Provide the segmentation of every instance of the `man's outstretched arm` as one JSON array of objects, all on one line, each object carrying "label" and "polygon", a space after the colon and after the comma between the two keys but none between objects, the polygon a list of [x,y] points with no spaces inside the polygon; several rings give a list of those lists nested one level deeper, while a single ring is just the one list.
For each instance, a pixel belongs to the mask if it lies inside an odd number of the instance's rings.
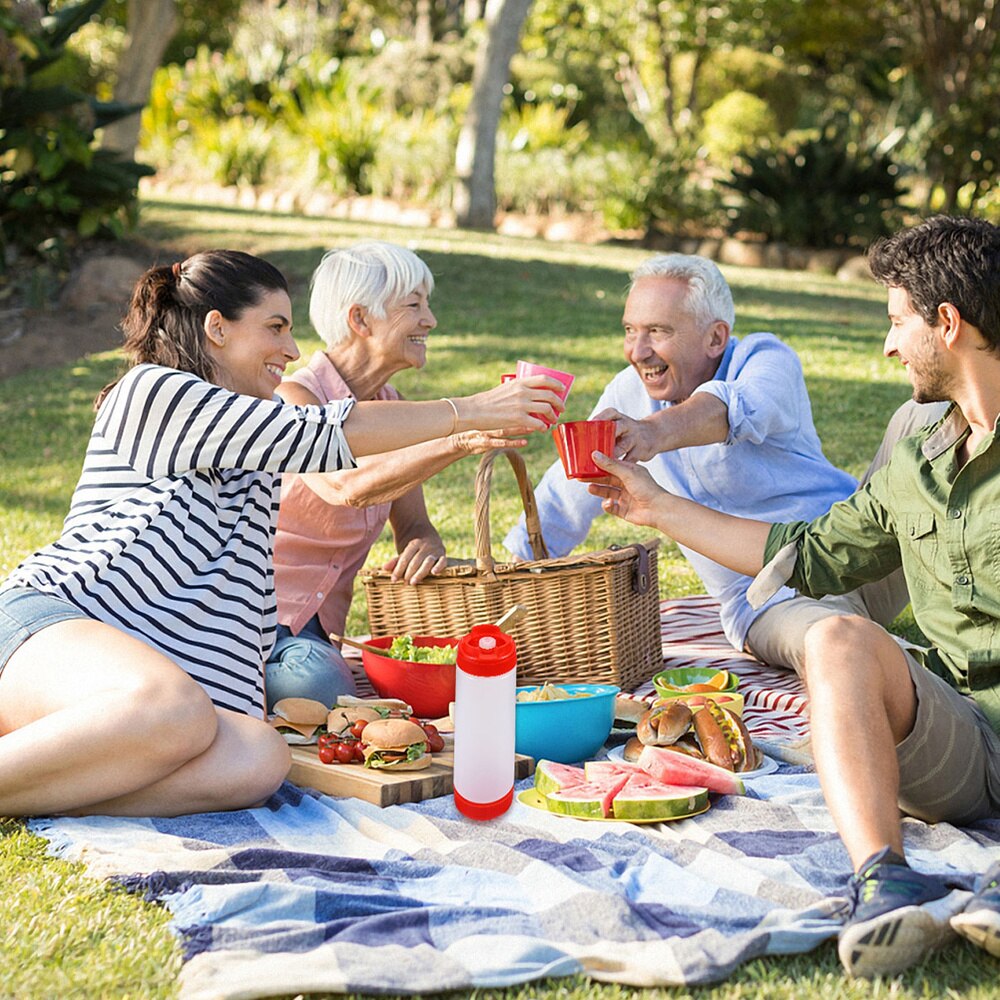
[{"label": "man's outstretched arm", "polygon": [[678,542],[741,574],[754,576],[763,568],[765,547],[771,527],[768,523],[728,515],[666,492],[654,482],[647,470],[631,463],[619,461],[595,452],[595,462],[609,473],[609,481],[589,484],[589,492],[601,498],[604,511],[636,525],[654,528]]}]

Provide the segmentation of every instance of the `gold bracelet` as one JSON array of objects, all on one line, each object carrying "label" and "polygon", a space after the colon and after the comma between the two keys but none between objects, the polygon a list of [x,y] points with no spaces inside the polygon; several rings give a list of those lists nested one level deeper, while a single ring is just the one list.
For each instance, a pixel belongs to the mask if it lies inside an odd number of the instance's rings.
[{"label": "gold bracelet", "polygon": [[443,397],[442,396],[441,401],[447,402],[450,406],[453,412],[453,420],[451,429],[448,433],[449,435],[453,434],[457,431],[459,422],[459,415],[457,406],[451,398]]}]

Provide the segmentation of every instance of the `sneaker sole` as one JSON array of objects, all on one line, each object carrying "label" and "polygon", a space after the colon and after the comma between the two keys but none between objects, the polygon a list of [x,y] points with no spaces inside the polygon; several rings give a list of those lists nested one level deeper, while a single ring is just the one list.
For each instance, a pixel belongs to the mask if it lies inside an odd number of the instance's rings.
[{"label": "sneaker sole", "polygon": [[902,972],[916,964],[932,950],[942,946],[954,937],[955,932],[946,920],[938,920],[919,906],[907,906],[883,914],[861,923],[848,926],[841,932],[838,943],[838,954],[847,974],[853,977],[868,979],[880,976],[892,976]]},{"label": "sneaker sole", "polygon": [[958,913],[950,919],[951,927],[958,933],[993,956],[1000,957],[1000,912],[990,909],[984,909]]}]

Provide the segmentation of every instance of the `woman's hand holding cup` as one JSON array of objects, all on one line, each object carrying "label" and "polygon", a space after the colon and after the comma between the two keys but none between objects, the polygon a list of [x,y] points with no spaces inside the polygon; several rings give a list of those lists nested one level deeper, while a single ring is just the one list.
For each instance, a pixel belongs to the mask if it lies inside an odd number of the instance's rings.
[{"label": "woman's hand holding cup", "polygon": [[474,407],[475,417],[471,422],[472,426],[482,429],[502,429],[504,434],[515,435],[542,430],[556,422],[564,409],[564,403],[561,397],[564,387],[562,383],[550,376],[537,375],[529,377],[512,379],[490,389],[459,401],[460,407],[464,402]]}]

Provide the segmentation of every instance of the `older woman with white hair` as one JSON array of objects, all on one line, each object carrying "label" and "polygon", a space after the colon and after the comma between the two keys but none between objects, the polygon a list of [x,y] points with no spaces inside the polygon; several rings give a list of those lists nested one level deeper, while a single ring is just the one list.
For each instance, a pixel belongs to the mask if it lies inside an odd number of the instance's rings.
[{"label": "older woman with white hair", "polygon": [[[278,638],[266,668],[268,707],[282,698],[298,695],[333,704],[338,694],[355,693],[352,675],[330,633],[344,634],[355,578],[387,521],[392,528],[397,554],[386,565],[396,579],[414,584],[447,565],[444,544],[430,520],[420,484],[461,457],[526,442],[472,430],[359,461],[356,470],[288,476],[283,482],[274,560],[279,627]],[[438,324],[428,302],[435,282],[427,265],[412,251],[387,242],[367,241],[326,253],[312,277],[310,321],[326,345],[304,367],[285,379],[277,391],[286,401],[306,405],[352,397],[360,401],[399,399],[389,380],[397,372],[426,365],[428,337]]]}]

